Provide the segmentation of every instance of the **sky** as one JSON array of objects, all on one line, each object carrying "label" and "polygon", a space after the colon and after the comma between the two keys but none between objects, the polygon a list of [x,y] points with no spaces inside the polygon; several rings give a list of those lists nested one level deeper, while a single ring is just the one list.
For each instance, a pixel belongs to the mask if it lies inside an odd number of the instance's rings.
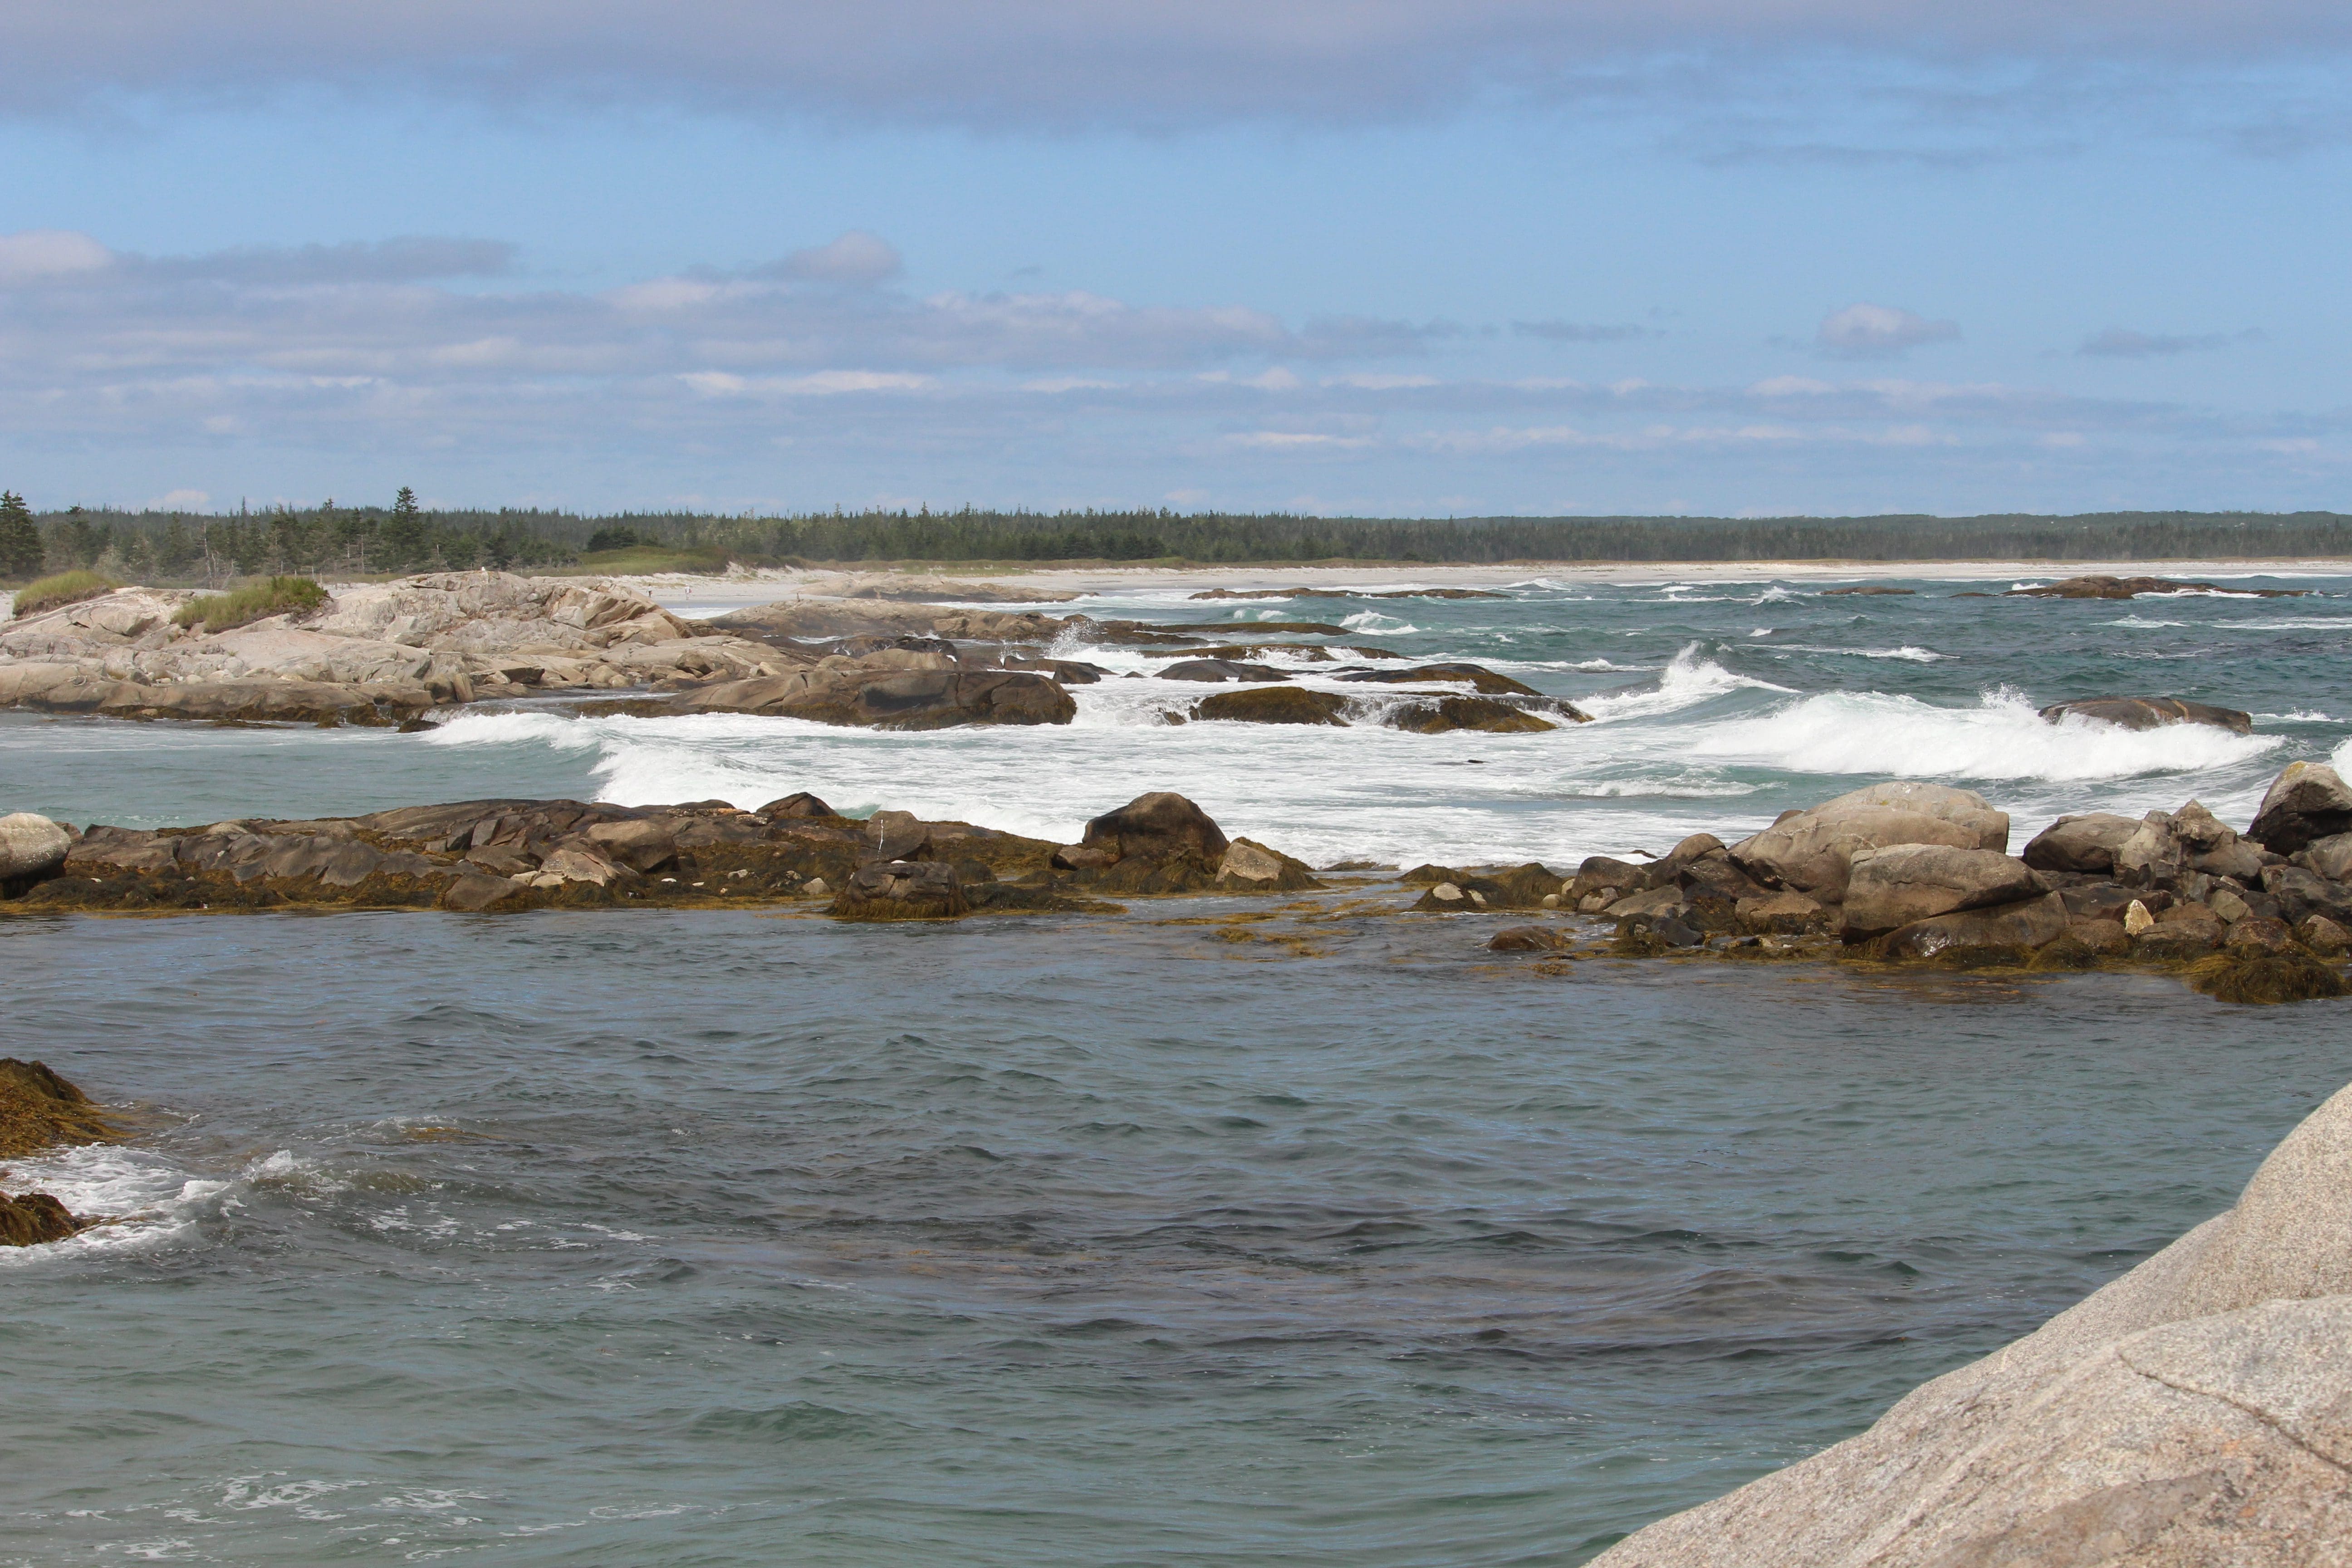
[{"label": "sky", "polygon": [[432,504],[782,510],[899,506],[1153,507],[1391,515],[2352,509],[2352,7],[2299,0],[1931,5],[1922,0],[877,0],[854,7],[782,0],[418,0],[393,8],[298,0],[24,0],[0,9],[0,483],[43,507],[382,501],[405,484]]}]

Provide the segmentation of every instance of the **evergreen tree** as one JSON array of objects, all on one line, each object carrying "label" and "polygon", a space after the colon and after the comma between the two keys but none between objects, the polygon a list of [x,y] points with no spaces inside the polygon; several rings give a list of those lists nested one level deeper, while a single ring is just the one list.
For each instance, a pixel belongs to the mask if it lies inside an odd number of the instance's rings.
[{"label": "evergreen tree", "polygon": [[29,578],[38,574],[44,558],[44,542],[24,498],[11,491],[0,493],[0,577]]},{"label": "evergreen tree", "polygon": [[429,543],[420,508],[412,489],[404,485],[397,492],[390,518],[383,531],[383,548],[385,558],[378,563],[382,570],[398,571],[422,563]]}]

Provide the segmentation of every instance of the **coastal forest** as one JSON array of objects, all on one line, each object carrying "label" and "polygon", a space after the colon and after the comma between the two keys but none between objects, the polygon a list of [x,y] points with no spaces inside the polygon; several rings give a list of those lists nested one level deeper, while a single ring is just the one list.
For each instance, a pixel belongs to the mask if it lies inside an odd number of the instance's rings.
[{"label": "coastal forest", "polygon": [[2352,555],[2352,514],[2126,511],[2074,515],[1797,517],[1513,517],[1390,519],[1136,510],[1076,511],[877,510],[779,515],[644,512],[588,515],[543,509],[431,509],[405,487],[384,503],[290,505],[215,513],[81,508],[37,513],[13,492],[0,494],[0,579],[18,582],[75,569],[158,584],[212,584],[260,574],[389,575],[432,570],[720,571],[732,562],[751,565],[877,564],[895,562],[1301,563],[1319,562],[1465,563],[1810,560],[1915,561],[2005,559],[2053,561],[2323,557]]}]

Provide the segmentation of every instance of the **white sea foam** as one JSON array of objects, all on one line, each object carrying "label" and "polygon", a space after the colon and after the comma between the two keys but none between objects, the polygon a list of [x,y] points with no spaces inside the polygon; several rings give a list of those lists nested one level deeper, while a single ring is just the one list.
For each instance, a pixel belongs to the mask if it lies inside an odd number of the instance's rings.
[{"label": "white sea foam", "polygon": [[2268,632],[2288,630],[2352,630],[2352,617],[2305,616],[2270,620],[2231,621],[2214,623],[2217,629]]},{"label": "white sea foam", "polygon": [[2071,714],[2056,725],[2044,721],[2021,694],[2007,690],[1986,694],[1974,709],[1942,709],[1906,696],[1840,692],[1809,696],[1764,714],[1706,724],[1684,742],[1689,756],[1804,773],[1929,778],[1942,780],[2084,782],[2227,767],[2276,749],[2283,742],[2275,736],[2240,736],[2212,726],[2179,724],[2138,731]]},{"label": "white sea foam", "polygon": [[1421,629],[1412,624],[1368,610],[1346,616],[1339,624],[1350,630],[1374,635],[1401,636],[1417,633]]},{"label": "white sea foam", "polygon": [[2339,773],[2352,771],[2352,738],[2347,738],[2335,748],[2330,756],[2330,763]]},{"label": "white sea foam", "polygon": [[2134,615],[2127,615],[2121,617],[2106,621],[2105,625],[2138,629],[2183,628],[2190,623],[2173,620],[2151,619]]},{"label": "white sea foam", "polygon": [[41,1191],[57,1197],[72,1214],[110,1220],[60,1242],[37,1248],[0,1248],[0,1267],[27,1267],[47,1258],[151,1247],[186,1233],[201,1219],[221,1211],[234,1182],[193,1178],[184,1168],[150,1151],[121,1145],[95,1145],[60,1150],[9,1163],[7,1186],[13,1192]]}]

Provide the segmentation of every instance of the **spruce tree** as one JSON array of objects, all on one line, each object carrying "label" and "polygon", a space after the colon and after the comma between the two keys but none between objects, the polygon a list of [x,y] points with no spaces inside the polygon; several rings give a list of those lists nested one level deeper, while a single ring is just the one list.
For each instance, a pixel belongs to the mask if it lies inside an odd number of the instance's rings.
[{"label": "spruce tree", "polygon": [[412,488],[403,486],[397,492],[389,521],[383,530],[383,540],[386,559],[380,563],[384,569],[398,571],[420,563],[425,555],[428,542],[420,508]]},{"label": "spruce tree", "polygon": [[0,576],[28,579],[38,575],[45,553],[43,539],[23,498],[13,491],[0,492]]}]

